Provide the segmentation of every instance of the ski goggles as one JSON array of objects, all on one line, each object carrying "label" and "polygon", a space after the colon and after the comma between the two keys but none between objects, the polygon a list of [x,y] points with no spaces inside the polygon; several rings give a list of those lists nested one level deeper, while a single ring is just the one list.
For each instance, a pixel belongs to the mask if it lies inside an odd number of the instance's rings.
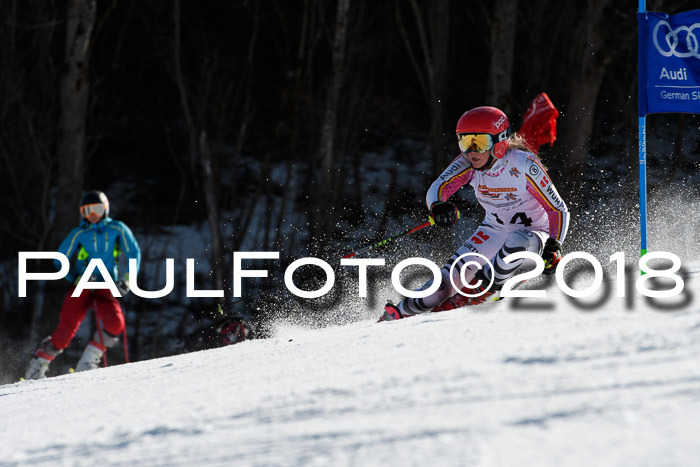
[{"label": "ski goggles", "polygon": [[489,151],[494,146],[492,134],[458,134],[458,143],[461,151],[465,153],[472,152],[476,152],[481,153]]},{"label": "ski goggles", "polygon": [[105,205],[99,203],[85,205],[80,207],[80,212],[82,217],[87,219],[93,222],[97,221],[103,217],[106,211]]},{"label": "ski goggles", "polygon": [[462,133],[457,135],[459,146],[462,152],[466,153],[471,152],[477,152],[481,153],[489,151],[496,143],[506,141],[510,135],[510,130],[509,128],[497,135],[494,135],[486,133]]}]

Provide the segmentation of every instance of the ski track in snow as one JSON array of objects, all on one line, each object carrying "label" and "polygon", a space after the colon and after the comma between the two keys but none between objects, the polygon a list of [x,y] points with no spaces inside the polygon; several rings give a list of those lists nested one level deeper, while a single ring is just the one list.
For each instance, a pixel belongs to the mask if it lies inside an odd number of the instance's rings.
[{"label": "ski track in snow", "polygon": [[480,307],[426,315],[391,323],[376,323],[372,320],[314,330],[292,325],[281,327],[274,338],[249,341],[230,347],[134,363],[39,381],[29,381],[0,387],[0,466],[29,465],[361,465],[583,466],[598,465],[670,466],[696,465],[700,456],[700,327],[700,269],[696,265],[685,278],[685,300],[667,299],[679,305],[672,311],[659,308],[636,294],[630,307],[625,299],[609,297],[592,312],[575,306],[554,286],[545,299],[528,299],[526,303],[553,304],[551,311],[517,311],[513,300]]}]

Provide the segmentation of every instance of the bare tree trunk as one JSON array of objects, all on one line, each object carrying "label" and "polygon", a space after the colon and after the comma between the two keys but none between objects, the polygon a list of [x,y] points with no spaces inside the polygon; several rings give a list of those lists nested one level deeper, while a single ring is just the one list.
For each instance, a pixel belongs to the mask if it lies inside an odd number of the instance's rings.
[{"label": "bare tree trunk", "polygon": [[202,131],[200,135],[200,151],[203,179],[203,187],[207,205],[207,212],[211,243],[210,248],[210,258],[211,266],[214,276],[214,285],[216,289],[221,290],[224,288],[224,278],[225,262],[219,222],[220,217],[219,206],[216,194],[217,181],[213,173],[212,167],[211,156],[207,140],[206,132]]},{"label": "bare tree trunk", "polygon": [[566,148],[570,153],[567,159],[577,165],[582,165],[587,160],[591,137],[593,130],[593,125],[596,101],[604,75],[604,69],[595,66],[583,75],[571,78],[571,91],[565,113],[566,123],[562,122],[562,140],[566,141]]},{"label": "bare tree trunk", "polygon": [[80,195],[83,185],[83,177],[85,157],[85,137],[89,92],[89,66],[90,42],[96,14],[96,0],[68,0],[67,11],[64,69],[60,84],[60,108],[58,152],[58,170],[53,240],[56,246],[75,224],[78,217],[78,207]]},{"label": "bare tree trunk", "polygon": [[[274,200],[274,196],[271,183],[264,183],[265,206],[264,217],[263,239],[261,244],[265,249],[269,249],[271,246],[269,242],[272,235],[272,221]],[[272,162],[269,153],[266,153],[263,162],[262,175],[264,180],[272,180]]]},{"label": "bare tree trunk", "polygon": [[322,125],[320,149],[322,162],[321,189],[328,193],[333,184],[334,155],[336,136],[337,119],[339,108],[340,95],[345,76],[345,58],[346,40],[349,18],[349,6],[350,0],[337,0],[337,6],[335,32],[332,53],[332,70],[331,77],[326,98],[325,109]]},{"label": "bare tree trunk", "polygon": [[[50,58],[55,35],[65,11],[58,15],[52,5],[24,0],[5,2],[0,10],[0,24],[5,25],[0,31],[0,69],[4,70],[0,78],[0,134],[0,169],[3,192],[0,207],[0,236],[4,240],[20,242],[20,249],[42,250],[55,247],[51,242],[54,236],[50,219],[49,199],[56,192],[55,169],[52,165],[56,158],[58,99],[56,84],[61,75],[58,71],[63,62],[56,63]],[[30,286],[31,308],[29,332],[32,345],[39,339],[38,327],[44,306],[44,280]],[[18,311],[20,304],[10,280],[0,282],[5,306],[0,307],[0,322]],[[32,31],[33,43],[19,47],[21,31],[29,27]],[[31,26],[22,20],[21,10],[32,9]],[[0,323],[0,327],[6,331],[13,321],[7,318],[6,324]],[[52,268],[50,261],[45,261],[47,267]],[[27,57],[33,57],[34,65],[29,61]],[[38,79],[29,78],[33,73]]]},{"label": "bare tree trunk", "polygon": [[488,87],[486,104],[500,108],[509,116],[512,110],[512,101],[511,94],[513,71],[515,56],[515,46],[516,24],[518,9],[518,0],[496,0],[495,5],[496,14],[492,16],[491,33],[491,60],[488,78]]},{"label": "bare tree trunk", "polygon": [[202,189],[206,200],[208,224],[210,231],[210,264],[213,274],[214,284],[217,289],[223,289],[225,263],[223,255],[223,248],[219,223],[219,208],[216,193],[216,179],[213,172],[210,153],[205,130],[198,131],[194,119],[189,103],[187,88],[182,70],[181,55],[181,17],[180,0],[176,0],[173,10],[175,28],[174,33],[174,43],[173,56],[175,72],[175,78],[181,102],[183,115],[188,133],[190,156],[190,168],[196,181],[198,169],[196,159],[200,160],[202,176]]},{"label": "bare tree trunk", "polygon": [[562,147],[567,151],[566,161],[565,182],[570,185],[580,178],[580,173],[588,158],[595,114],[596,103],[607,67],[618,51],[608,45],[604,25],[610,18],[606,15],[607,7],[611,4],[610,0],[587,0],[581,25],[583,30],[576,48],[574,71],[570,75],[570,88],[569,99],[562,116],[561,122],[560,139]]},{"label": "bare tree trunk", "polygon": [[[57,178],[52,229],[49,242],[52,248],[57,248],[60,242],[76,224],[78,217],[79,200],[83,186],[83,179],[86,155],[86,125],[90,87],[89,78],[89,61],[91,46],[91,38],[96,16],[96,0],[69,0],[67,4],[65,46],[63,69],[59,90],[59,100],[60,114],[58,125],[59,131],[57,145]],[[53,324],[60,308],[62,294],[57,287],[46,286],[42,285],[37,292],[37,300],[33,313],[30,335],[32,342],[36,342]],[[44,309],[48,310],[52,319],[47,319]]]},{"label": "bare tree trunk", "polygon": [[394,197],[393,195],[396,190],[396,186],[398,178],[398,167],[394,167],[390,174],[390,180],[384,207],[381,218],[380,225],[377,231],[377,237],[383,238],[386,234],[386,230],[390,216],[391,206],[393,202]]},{"label": "bare tree trunk", "polygon": [[175,0],[173,11],[174,19],[174,32],[173,57],[175,73],[175,79],[179,94],[183,115],[189,134],[188,142],[189,140],[190,169],[195,176],[197,172],[197,162],[198,156],[197,135],[192,114],[189,103],[187,91],[182,71],[181,56],[181,4],[180,0]]},{"label": "bare tree trunk", "polygon": [[322,124],[319,149],[320,169],[321,173],[316,178],[316,199],[319,203],[317,211],[312,206],[312,233],[310,237],[310,251],[314,254],[318,254],[318,245],[328,238],[333,224],[328,217],[334,205],[335,197],[333,190],[334,180],[337,122],[339,110],[341,92],[345,77],[345,61],[346,39],[349,20],[349,12],[350,0],[337,0],[337,6],[334,39],[332,49],[332,70],[327,92]]},{"label": "bare tree trunk", "polygon": [[246,82],[245,96],[245,100],[243,108],[243,115],[240,126],[239,135],[236,144],[236,153],[241,154],[243,150],[243,146],[245,141],[249,124],[252,117],[252,113],[251,109],[252,103],[252,87],[254,79],[254,69],[255,47],[258,35],[260,18],[260,1],[256,1],[254,12],[253,29],[248,46],[248,74]]},{"label": "bare tree trunk", "polygon": [[283,186],[283,190],[289,195],[282,197],[282,198],[277,217],[277,221],[275,229],[276,234],[272,249],[276,251],[283,249],[283,221],[288,214],[287,209],[288,202],[294,190],[292,183],[292,176],[294,171],[292,162],[288,160],[286,164],[285,179]]},{"label": "bare tree trunk", "polygon": [[446,153],[449,139],[445,137],[451,133],[445,129],[445,104],[448,84],[447,79],[449,67],[448,62],[449,38],[449,26],[450,22],[449,11],[449,0],[436,0],[433,4],[431,19],[432,50],[433,74],[431,78],[431,142],[433,157],[433,178],[437,178],[442,173],[448,160]]},{"label": "bare tree trunk", "polygon": [[400,9],[397,2],[396,16],[399,29],[420,84],[431,110],[431,121],[429,138],[432,150],[432,167],[433,177],[437,177],[444,170],[444,166],[447,161],[445,154],[447,141],[445,137],[443,101],[447,87],[447,83],[449,40],[449,0],[437,0],[429,6],[429,14],[428,25],[424,20],[423,15],[416,0],[410,0],[418,33],[418,37],[423,58],[423,66],[419,63],[402,22]]}]

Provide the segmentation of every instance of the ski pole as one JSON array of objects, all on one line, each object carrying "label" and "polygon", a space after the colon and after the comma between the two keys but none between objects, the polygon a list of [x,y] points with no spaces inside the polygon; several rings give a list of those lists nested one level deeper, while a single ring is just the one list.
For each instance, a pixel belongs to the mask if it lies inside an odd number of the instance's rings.
[{"label": "ski pole", "polygon": [[[424,223],[402,232],[391,236],[380,241],[366,246],[347,254],[342,257],[344,259],[351,258],[365,252],[389,243],[399,238],[413,233],[435,224],[434,220],[431,215],[428,221]],[[242,297],[230,303],[221,309],[222,313],[232,310],[234,306],[239,303],[244,302],[264,294],[278,290],[285,286],[285,282],[282,282],[263,290],[257,292],[253,294]],[[460,215],[458,211],[458,219]]]},{"label": "ski pole", "polygon": [[129,363],[128,338],[127,340],[127,327],[126,316],[124,316],[125,320],[123,335],[123,343],[125,358],[125,363]]},{"label": "ski pole", "polygon": [[376,248],[386,245],[395,240],[402,237],[416,232],[430,226],[435,224],[434,220],[431,215],[428,221],[424,223],[399,233],[391,236],[379,241],[369,245],[365,246],[347,254],[342,257],[344,259],[351,258],[358,255]]},{"label": "ski pole", "polygon": [[93,300],[93,306],[95,313],[95,318],[98,331],[99,342],[100,346],[104,349],[102,355],[105,369],[108,365],[107,363],[106,348],[104,345],[103,336],[103,330],[101,321],[98,314],[97,305],[97,301],[95,297]]},{"label": "ski pole", "polygon": [[101,319],[97,318],[99,342],[101,347],[104,349],[102,356],[103,361],[105,369],[108,365],[107,358],[107,353],[106,348],[104,344],[103,336],[102,332],[103,332],[102,328]]}]

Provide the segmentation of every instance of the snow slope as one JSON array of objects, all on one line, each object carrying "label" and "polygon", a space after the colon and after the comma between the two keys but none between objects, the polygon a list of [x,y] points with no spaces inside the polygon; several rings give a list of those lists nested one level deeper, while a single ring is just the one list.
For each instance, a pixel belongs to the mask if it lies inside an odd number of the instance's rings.
[{"label": "snow slope", "polygon": [[611,465],[658,466],[697,465],[700,454],[700,267],[690,267],[685,280],[685,296],[652,305],[636,294],[632,301],[601,294],[592,310],[575,306],[558,289],[550,287],[547,298],[522,302],[549,311],[523,311],[512,301],[377,324],[368,319],[344,326],[312,330],[292,325],[281,325],[274,337],[219,349],[117,366],[85,373],[0,386],[0,465],[378,465],[567,466]]}]

